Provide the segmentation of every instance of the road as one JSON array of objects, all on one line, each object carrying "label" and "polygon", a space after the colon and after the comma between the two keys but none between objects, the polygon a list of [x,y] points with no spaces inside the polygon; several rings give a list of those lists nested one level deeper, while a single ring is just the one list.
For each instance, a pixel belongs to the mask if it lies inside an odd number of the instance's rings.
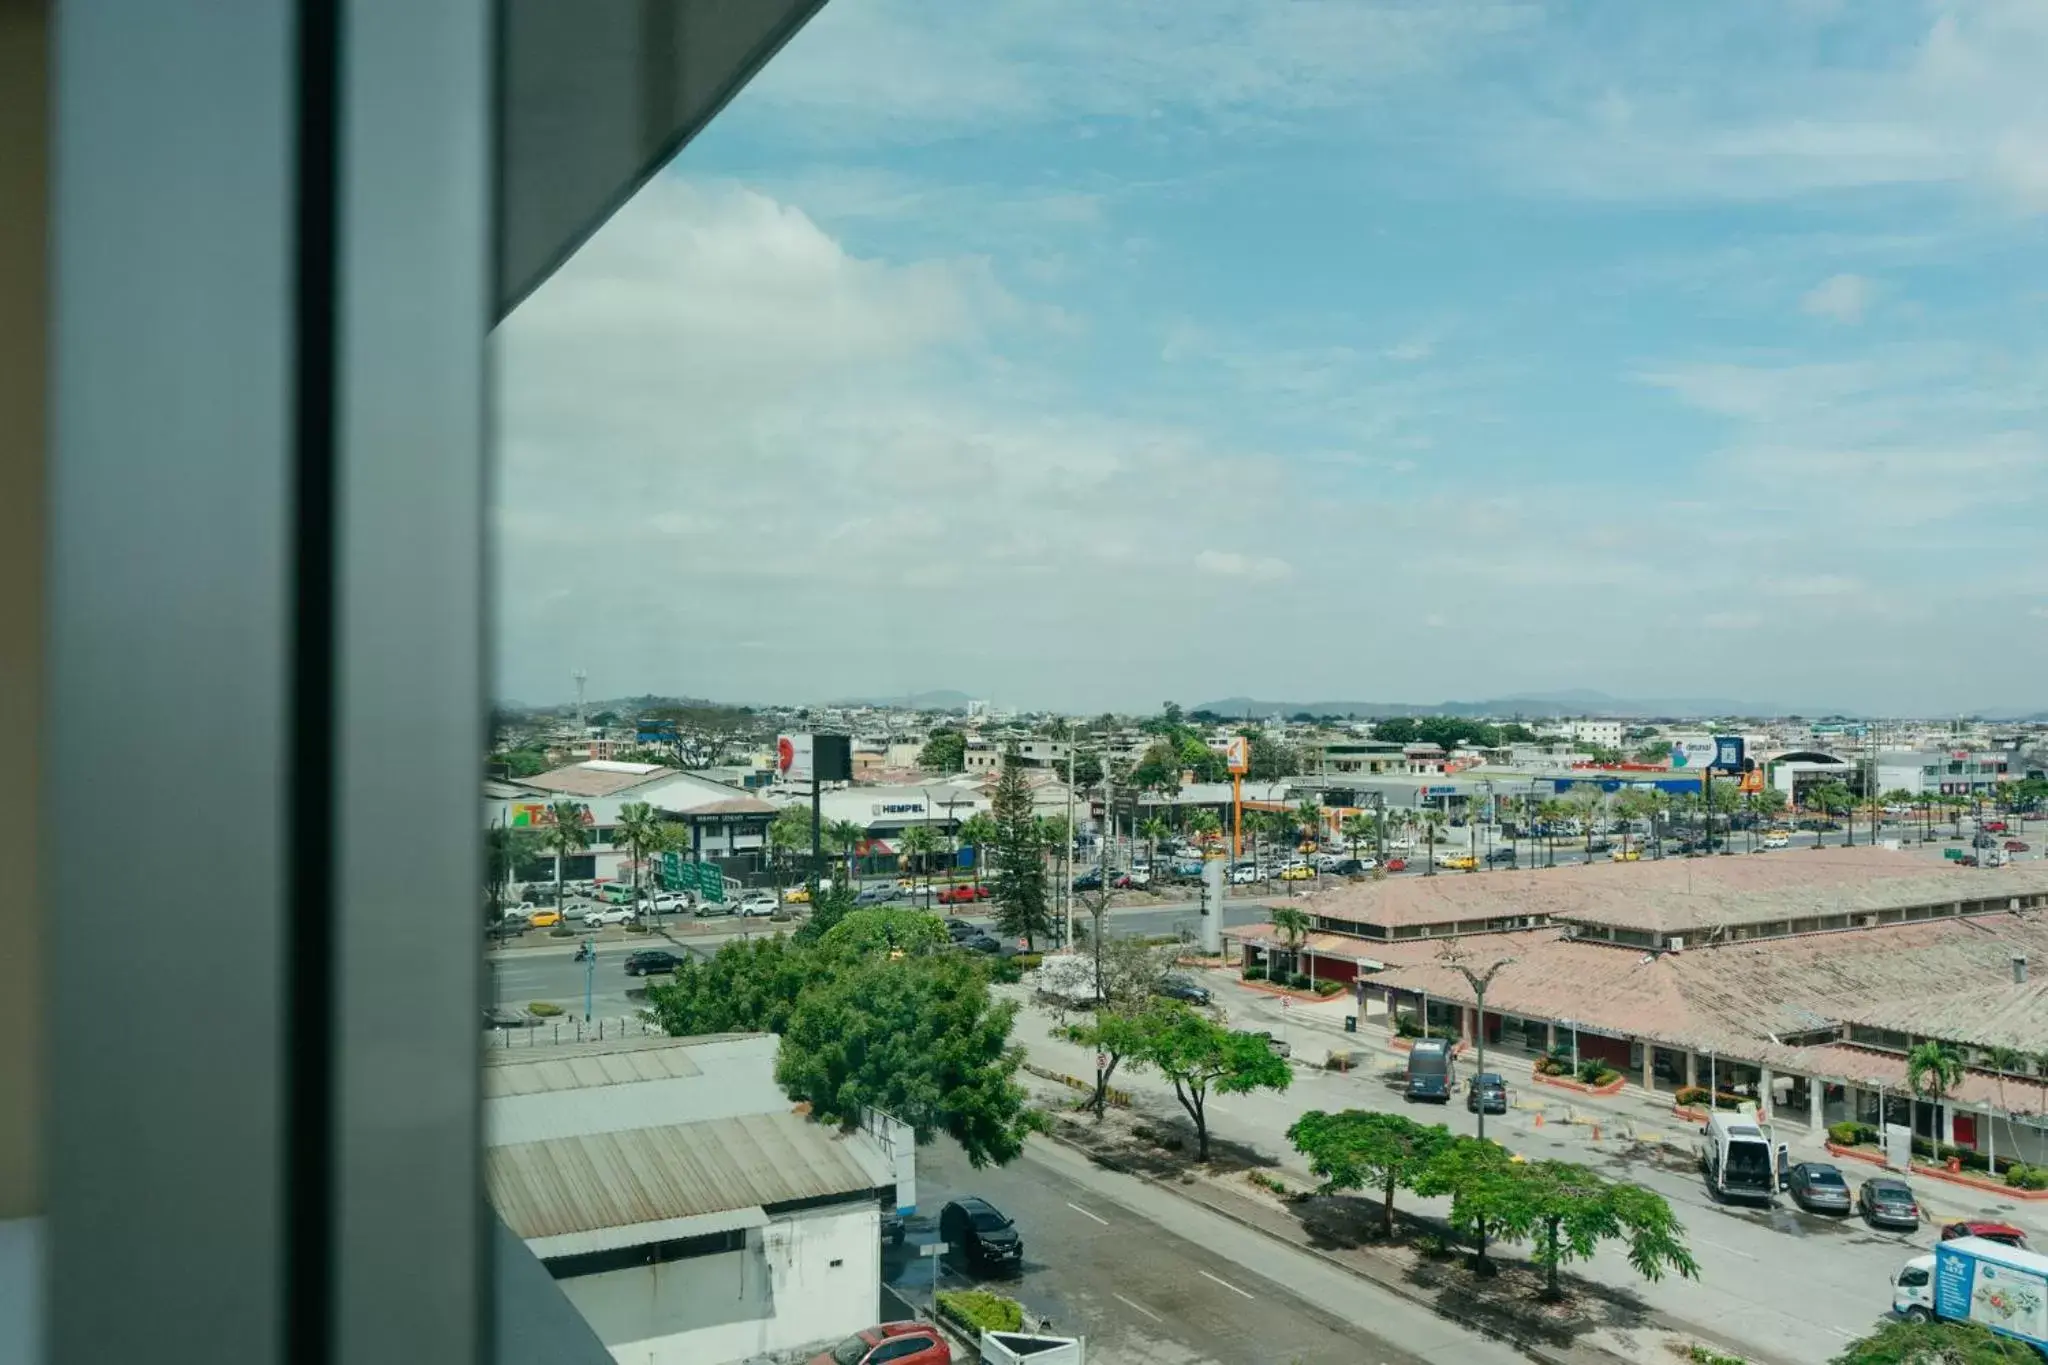
[{"label": "road", "polygon": [[1195,1365],[1268,1361],[1304,1365],[1510,1365],[1523,1359],[1513,1350],[1442,1321],[1425,1309],[1136,1179],[1098,1169],[1064,1148],[1034,1138],[1024,1157],[1005,1168],[972,1169],[957,1145],[943,1139],[918,1154],[919,1214],[911,1220],[905,1246],[885,1252],[884,1277],[913,1303],[929,1304],[934,1263],[915,1249],[936,1239],[937,1212],[947,1199],[970,1193],[986,1198],[1014,1220],[1025,1240],[1025,1265],[1017,1276],[985,1282],[949,1254],[940,1270],[942,1288],[982,1286],[1017,1299],[1057,1332],[1087,1335],[1090,1365]]},{"label": "road", "polygon": [[[1573,1270],[1628,1290],[1674,1318],[1703,1325],[1779,1359],[1826,1361],[1848,1340],[1866,1333],[1889,1306],[1889,1277],[1907,1258],[1934,1245],[1935,1221],[1909,1236],[1872,1231],[1860,1222],[1803,1213],[1784,1200],[1773,1210],[1745,1209],[1715,1203],[1705,1189],[1690,1151],[1690,1133],[1662,1110],[1673,1147],[1631,1143],[1616,1135],[1619,1121],[1639,1113],[1650,1131],[1648,1100],[1614,1111],[1600,1142],[1591,1141],[1590,1127],[1566,1122],[1568,1110],[1596,1111],[1565,1092],[1527,1085],[1527,1061],[1488,1060],[1507,1075],[1521,1109],[1487,1119],[1488,1135],[1532,1159],[1553,1158],[1580,1162],[1613,1178],[1637,1182],[1665,1196],[1686,1225],[1687,1239],[1701,1266],[1700,1280],[1646,1283],[1610,1248]],[[1471,1134],[1476,1121],[1461,1105],[1415,1109],[1381,1072],[1397,1064],[1392,1056],[1375,1053],[1374,1065],[1349,1074],[1326,1072],[1308,1063],[1340,1040],[1292,1023],[1270,995],[1246,991],[1218,972],[1208,979],[1233,1027],[1270,1030],[1293,1041],[1298,1059],[1290,1090],[1218,1097],[1209,1104],[1212,1132],[1270,1155],[1302,1185],[1313,1179],[1283,1133],[1306,1110],[1358,1108],[1402,1113]],[[1034,1063],[1065,1074],[1088,1075],[1092,1056],[1054,1037],[1052,1016],[1027,1003],[1014,1032]],[[1996,1197],[1922,1181],[1916,1192],[1932,1218],[2024,1216]],[[1140,1109],[1164,1123],[1182,1123],[1180,1108],[1158,1077],[1119,1071],[1118,1084],[1132,1092]],[[1404,1209],[1441,1215],[1448,1203],[1402,1196]],[[1365,1033],[1341,1040],[1351,1046],[1376,1047],[1380,1040]],[[1874,1171],[1843,1162],[1852,1185]],[[1021,1000],[1023,990],[1001,988]]]},{"label": "road", "polygon": [[[491,1003],[516,1007],[543,1000],[580,1015],[584,1007],[586,976],[585,965],[575,960],[575,939],[550,939],[543,933],[533,933],[512,947],[486,953]],[[590,976],[592,1015],[612,1018],[633,1013],[641,1003],[627,992],[639,990],[641,980],[624,976],[623,963],[629,953],[651,947],[676,949],[674,945],[646,936],[627,937],[615,928],[596,939],[597,962]],[[784,931],[789,927],[764,921],[721,918],[710,920],[676,920],[665,926],[671,937],[689,951],[708,954],[732,939]],[[1166,935],[1192,923],[1198,907],[1193,901],[1111,909],[1109,920],[1112,935]],[[1223,922],[1230,927],[1263,922],[1271,913],[1265,905],[1248,900],[1227,903]],[[975,923],[988,924],[987,913],[977,910],[962,916]],[[934,913],[954,914],[960,908],[943,908]]]}]

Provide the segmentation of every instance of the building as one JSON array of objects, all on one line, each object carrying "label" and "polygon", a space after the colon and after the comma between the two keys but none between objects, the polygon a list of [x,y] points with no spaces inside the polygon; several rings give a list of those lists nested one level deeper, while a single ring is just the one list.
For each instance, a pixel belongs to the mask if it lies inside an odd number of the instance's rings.
[{"label": "building", "polygon": [[840,1338],[874,1321],[881,1290],[881,1213],[914,1205],[914,1142],[907,1126],[880,1118],[849,1134],[798,1113],[773,1081],[777,1039],[764,1034],[694,1038],[647,1038],[484,1053],[485,1182],[490,1201],[511,1233],[522,1240],[620,1365],[710,1365],[790,1352]]},{"label": "building", "polygon": [[[942,838],[952,839],[961,824],[979,812],[990,810],[992,803],[979,787],[957,779],[926,784],[882,786],[855,786],[825,791],[818,797],[821,821],[828,824],[844,822],[861,826],[868,839],[881,845],[871,851],[882,857],[896,852],[893,843],[912,827],[923,825]],[[809,794],[790,793],[782,797],[782,804],[809,810]]]},{"label": "building", "polygon": [[591,760],[562,767],[530,778],[496,782],[486,787],[485,824],[540,829],[552,820],[551,803],[564,799],[582,805],[592,838],[588,850],[567,856],[561,875],[568,880],[612,879],[627,875],[628,851],[613,842],[613,832],[623,806],[639,802],[652,806],[663,821],[683,827],[688,841],[679,851],[694,861],[717,863],[729,877],[743,878],[764,869],[767,852],[766,831],[778,808],[759,797],[696,774],[652,764]]},{"label": "building", "polygon": [[[1879,848],[1383,880],[1310,895],[1311,933],[1297,944],[1268,927],[1236,931],[1245,963],[1351,984],[1363,1021],[1425,1023],[1471,1040],[1483,1026],[1489,1048],[1532,1056],[1558,1049],[1604,1061],[1647,1091],[1710,1084],[1759,1099],[1778,1121],[1812,1129],[1845,1120],[1913,1122],[1903,1056],[1910,1038],[1950,1036],[1971,1045],[1972,1069],[1949,1103],[1916,1106],[1923,1133],[2030,1161],[2048,1160],[2048,1103],[2037,1058],[2029,1053],[2015,1076],[1982,1065],[2034,996],[2011,995],[2013,964],[2048,953],[2048,865],[1969,870]],[[1481,964],[1512,956],[1489,990],[1484,1022],[1468,982],[1445,958],[1447,951]]]},{"label": "building", "polygon": [[1781,753],[1767,760],[1766,766],[1771,786],[1784,793],[1794,807],[1805,807],[1814,788],[1830,784],[1838,784],[1860,793],[1859,768],[1847,758],[1821,750],[1799,749]]},{"label": "building", "polygon": [[1902,790],[1917,796],[1987,797],[1995,794],[1999,785],[2024,775],[2024,763],[2015,768],[2016,754],[2006,750],[1983,751],[1963,748],[1939,750],[1880,751],[1876,759],[1877,789],[1880,794]]},{"label": "building", "polygon": [[1066,742],[1037,737],[1011,737],[970,735],[965,743],[964,770],[970,773],[1000,772],[1006,754],[1014,751],[1023,766],[1034,768],[1051,768],[1064,772],[1072,746]]},{"label": "building", "polygon": [[1574,743],[1608,749],[1621,749],[1627,724],[1620,720],[1587,719],[1569,721],[1566,732]]},{"label": "building", "polygon": [[1321,778],[1337,778],[1404,773],[1409,770],[1403,745],[1389,741],[1343,738],[1307,741],[1299,747],[1304,775]]}]

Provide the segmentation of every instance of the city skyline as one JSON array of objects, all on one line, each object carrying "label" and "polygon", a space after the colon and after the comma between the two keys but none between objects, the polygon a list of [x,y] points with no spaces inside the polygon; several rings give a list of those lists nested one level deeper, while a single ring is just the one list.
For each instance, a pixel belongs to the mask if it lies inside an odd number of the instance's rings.
[{"label": "city skyline", "polygon": [[1726,695],[1884,714],[2029,709],[2048,651],[2048,564],[2035,531],[2048,484],[2048,292],[2034,283],[2048,193],[2048,115],[2029,77],[2048,56],[2048,14],[2021,4],[1724,6],[1711,13],[1518,5],[1196,4],[1148,16],[1047,2],[992,11],[835,0],[716,124],[500,330],[497,692],[558,696],[569,655],[614,688],[795,701],[961,686],[1076,712],[1150,705],[1159,695],[1485,698],[1588,684],[1619,696]]}]

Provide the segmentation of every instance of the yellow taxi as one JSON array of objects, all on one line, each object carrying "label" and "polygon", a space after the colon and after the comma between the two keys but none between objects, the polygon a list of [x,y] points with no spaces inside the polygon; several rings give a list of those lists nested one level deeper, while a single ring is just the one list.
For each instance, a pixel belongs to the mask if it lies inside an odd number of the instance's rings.
[{"label": "yellow taxi", "polygon": [[1291,866],[1281,870],[1280,879],[1287,881],[1295,881],[1312,880],[1315,876],[1315,870],[1308,866]]},{"label": "yellow taxi", "polygon": [[1611,851],[1610,856],[1611,861],[1618,862],[1629,862],[1640,861],[1642,856],[1641,850],[1637,848],[1616,848]]},{"label": "yellow taxi", "polygon": [[786,890],[783,895],[784,902],[794,904],[808,903],[810,899],[810,891],[808,885],[797,885]]},{"label": "yellow taxi", "polygon": [[535,912],[529,922],[532,928],[552,928],[562,923],[562,914],[556,909],[543,909]]},{"label": "yellow taxi", "polygon": [[1469,854],[1459,854],[1448,857],[1441,866],[1449,870],[1474,870],[1477,865],[1477,860]]}]

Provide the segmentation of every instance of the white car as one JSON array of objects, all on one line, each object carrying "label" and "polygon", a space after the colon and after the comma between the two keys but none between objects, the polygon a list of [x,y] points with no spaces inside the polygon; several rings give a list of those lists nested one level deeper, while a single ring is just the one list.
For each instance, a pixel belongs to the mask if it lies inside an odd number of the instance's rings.
[{"label": "white car", "polygon": [[748,895],[738,902],[737,913],[743,916],[768,916],[774,914],[778,908],[778,901],[772,893],[756,892]]},{"label": "white car", "polygon": [[691,903],[687,894],[665,892],[654,895],[651,905],[655,911],[661,913],[671,913],[687,910]]},{"label": "white car", "polygon": [[1789,847],[1790,839],[1786,834],[1779,832],[1772,832],[1765,835],[1762,840],[1762,847],[1768,849],[1777,849]]},{"label": "white car", "polygon": [[594,906],[583,912],[582,921],[587,926],[622,925],[631,922],[635,917],[632,910],[625,906]]},{"label": "white car", "polygon": [[1254,884],[1260,880],[1259,871],[1254,867],[1239,867],[1232,870],[1230,878],[1232,884],[1243,885]]}]

